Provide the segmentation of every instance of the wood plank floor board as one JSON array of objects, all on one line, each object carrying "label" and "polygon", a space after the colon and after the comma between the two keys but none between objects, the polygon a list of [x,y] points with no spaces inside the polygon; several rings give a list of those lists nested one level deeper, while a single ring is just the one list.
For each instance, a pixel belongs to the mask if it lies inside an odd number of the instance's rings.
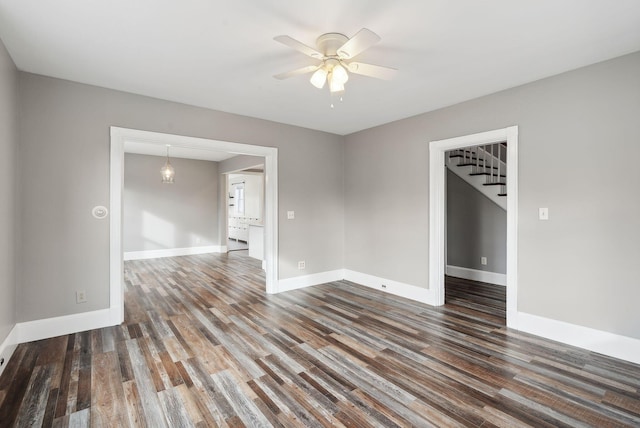
[{"label": "wood plank floor board", "polygon": [[22,402],[17,418],[16,426],[41,426],[44,418],[44,413],[41,409],[46,409],[50,388],[52,368],[49,364],[42,366],[36,366],[33,373],[28,387],[25,393],[25,398]]},{"label": "wood plank floor board", "polygon": [[296,400],[295,394],[291,393],[290,389],[286,387],[285,382],[281,385],[271,378],[266,376],[256,380],[256,383],[266,390],[271,398],[275,402],[282,412],[281,415],[286,415],[287,419],[295,421],[301,426],[313,428],[323,427],[322,423],[310,413],[307,407],[299,404]]},{"label": "wood plank floor board", "polygon": [[481,427],[619,427],[640,426],[640,366],[505,328],[505,287],[446,277],[446,305],[435,308],[343,280],[271,296],[264,292],[264,275],[259,262],[240,252],[228,253],[125,262],[125,324],[19,345],[0,379],[0,427],[82,427],[86,426],[179,427],[443,427],[470,426]]},{"label": "wood plank floor board", "polygon": [[90,413],[91,425],[97,427],[122,426],[126,426],[129,422],[125,408],[124,390],[121,376],[120,375],[116,352],[109,352],[107,353],[100,353],[93,356],[92,384],[100,384],[101,388],[96,388],[92,398]]},{"label": "wood plank floor board", "polygon": [[[5,385],[6,391],[5,397],[0,408],[0,421],[8,426],[14,425],[20,409],[23,402],[28,401],[30,397],[25,397],[34,370],[37,357],[40,346],[40,342],[34,342],[29,349],[17,349],[15,352],[20,359],[15,360],[11,359],[7,368],[6,373],[3,373],[2,378],[8,373],[13,375],[12,379],[8,379],[3,383],[0,379],[0,384]],[[11,370],[11,364],[16,364],[15,369]]]}]

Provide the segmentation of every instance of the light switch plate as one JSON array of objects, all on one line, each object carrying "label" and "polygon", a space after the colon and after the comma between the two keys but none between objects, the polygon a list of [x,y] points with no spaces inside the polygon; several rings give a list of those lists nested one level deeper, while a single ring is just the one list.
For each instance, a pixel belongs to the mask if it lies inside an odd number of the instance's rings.
[{"label": "light switch plate", "polygon": [[287,219],[292,220],[290,219],[295,219],[295,212],[293,211],[287,211]]}]

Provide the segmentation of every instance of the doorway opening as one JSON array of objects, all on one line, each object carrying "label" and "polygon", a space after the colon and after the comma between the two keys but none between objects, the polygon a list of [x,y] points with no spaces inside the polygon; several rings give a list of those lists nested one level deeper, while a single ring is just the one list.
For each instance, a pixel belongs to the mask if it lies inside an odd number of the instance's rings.
[{"label": "doorway opening", "polygon": [[125,143],[136,142],[164,147],[168,145],[185,150],[208,151],[221,151],[240,155],[259,156],[264,158],[264,261],[266,293],[278,293],[278,275],[277,190],[277,148],[251,145],[192,137],[115,127],[111,127],[110,203],[111,216],[110,221],[110,318],[114,325],[124,321],[123,251],[122,233],[124,166]]},{"label": "doorway opening", "polygon": [[445,155],[446,177],[446,230],[445,245],[446,251],[445,304],[458,306],[473,311],[480,317],[497,325],[504,325],[506,318],[506,235],[507,200],[506,183],[508,179],[506,172],[506,141],[489,145],[473,146],[447,151]]},{"label": "doorway opening", "polygon": [[263,261],[264,225],[264,167],[262,163],[257,165],[224,173],[226,180],[225,188],[226,218],[227,216],[226,239],[227,251],[247,251],[249,256]]},{"label": "doorway opening", "polygon": [[506,154],[508,179],[506,188],[507,198],[506,265],[506,315],[508,327],[517,328],[517,201],[518,165],[517,160],[518,138],[518,129],[516,125],[512,127],[449,139],[430,142],[430,202],[429,273],[429,287],[432,291],[436,305],[443,305],[445,300],[446,246],[446,179],[445,156],[447,151],[482,145],[489,145],[503,142],[507,144]]}]

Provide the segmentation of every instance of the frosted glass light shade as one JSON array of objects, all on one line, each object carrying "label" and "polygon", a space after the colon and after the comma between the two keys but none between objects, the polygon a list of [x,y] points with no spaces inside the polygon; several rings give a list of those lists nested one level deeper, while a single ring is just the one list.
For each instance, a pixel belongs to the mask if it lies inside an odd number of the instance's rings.
[{"label": "frosted glass light shade", "polygon": [[344,91],[344,83],[339,81],[339,79],[334,78],[334,77],[333,73],[330,73],[328,78],[329,84],[329,88],[331,93],[339,92]]},{"label": "frosted glass light shade", "polygon": [[324,68],[320,68],[314,72],[310,79],[310,83],[314,86],[319,89],[323,88],[326,81],[327,76],[327,72]]},{"label": "frosted glass light shade", "polygon": [[349,77],[347,71],[342,65],[338,64],[332,69],[332,80],[334,81],[338,81],[335,83],[343,85],[347,82]]}]

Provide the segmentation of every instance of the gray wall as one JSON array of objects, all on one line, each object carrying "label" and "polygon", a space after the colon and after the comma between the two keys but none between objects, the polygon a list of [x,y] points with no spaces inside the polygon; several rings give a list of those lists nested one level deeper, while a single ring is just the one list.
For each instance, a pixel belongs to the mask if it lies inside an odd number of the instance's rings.
[{"label": "gray wall", "polygon": [[[343,266],[343,138],[335,135],[76,83],[20,72],[20,170],[23,243],[19,258],[20,285],[18,289],[18,311],[19,322],[107,308],[109,300],[109,220],[96,220],[91,215],[91,208],[98,204],[109,206],[109,163],[110,147],[109,126],[115,126],[274,147],[278,148],[279,216],[279,277],[283,279],[300,275],[339,269]],[[87,290],[88,303],[75,305],[76,289]],[[296,210],[296,220],[286,220],[286,210]],[[306,271],[297,270],[297,260],[306,260]]]},{"label": "gray wall", "polygon": [[16,151],[18,140],[17,128],[18,72],[1,41],[0,42],[0,344],[5,340],[16,322],[16,311],[15,304],[16,282],[15,255],[17,251],[15,234],[18,224],[16,215]]},{"label": "gray wall", "polygon": [[166,159],[162,157],[126,153],[125,156],[123,222],[123,248],[125,252],[220,245],[218,230],[218,162],[175,158],[170,160],[176,172],[175,184],[162,184],[159,170],[164,164]]},{"label": "gray wall", "polygon": [[[446,194],[447,210],[447,265],[498,273],[506,274],[506,211],[493,202],[457,175],[447,169],[447,190]],[[487,257],[487,265],[481,265],[481,257]]]},{"label": "gray wall", "polygon": [[[345,153],[345,268],[428,288],[428,209],[429,161],[428,142],[515,125],[519,126],[518,310],[532,314],[640,339],[640,319],[637,308],[640,297],[640,244],[640,192],[638,188],[637,160],[640,156],[640,53],[635,53],[443,109],[346,136]],[[550,221],[538,221],[538,207],[549,207]]]},{"label": "gray wall", "polygon": [[243,155],[239,155],[219,162],[219,173],[225,173],[234,172],[246,169],[257,165],[264,164],[264,157],[256,156]]}]

